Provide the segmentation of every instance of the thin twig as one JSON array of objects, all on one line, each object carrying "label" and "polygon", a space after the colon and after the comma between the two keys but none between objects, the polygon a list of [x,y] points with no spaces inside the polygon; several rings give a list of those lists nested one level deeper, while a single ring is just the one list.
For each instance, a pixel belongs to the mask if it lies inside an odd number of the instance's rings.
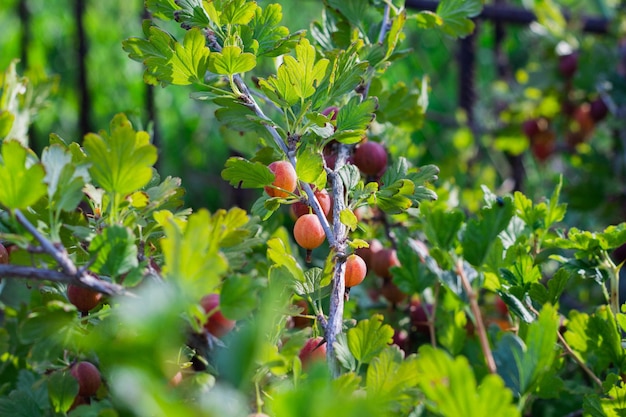
[{"label": "thin twig", "polygon": [[477,294],[473,289],[465,273],[463,262],[460,258],[456,266],[458,276],[460,277],[463,287],[468,295],[469,303],[476,322],[476,329],[479,339],[481,347],[489,372],[495,374],[497,370],[496,364],[489,343],[485,327],[482,318],[482,314],[479,307]]},{"label": "thin twig", "polygon": [[559,340],[561,344],[565,350],[583,370],[601,389],[603,385],[602,382],[588,366],[579,358],[571,348],[564,338],[562,334],[557,330],[557,335]]},{"label": "thin twig", "polygon": [[67,251],[62,245],[53,243],[40,233],[38,229],[29,221],[19,209],[15,209],[14,214],[17,220],[40,244],[43,251],[51,256],[57,263],[62,271],[57,271],[37,268],[21,267],[26,269],[17,269],[10,273],[10,267],[19,268],[19,266],[9,265],[4,265],[0,272],[0,277],[15,276],[26,278],[39,279],[43,280],[50,276],[52,280],[69,283],[89,288],[102,293],[110,295],[121,294],[127,294],[126,290],[122,286],[99,279],[86,270],[77,268],[68,255]]}]

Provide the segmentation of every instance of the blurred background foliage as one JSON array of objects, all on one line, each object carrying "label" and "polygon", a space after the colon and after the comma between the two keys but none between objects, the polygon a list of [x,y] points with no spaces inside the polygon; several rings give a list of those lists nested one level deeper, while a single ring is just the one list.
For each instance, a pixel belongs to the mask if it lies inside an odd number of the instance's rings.
[{"label": "blurred background foliage", "polygon": [[[404,155],[416,165],[435,164],[441,167],[440,196],[472,212],[482,202],[482,184],[501,193],[520,189],[535,200],[549,194],[562,174],[564,178],[564,199],[570,206],[568,221],[582,228],[598,228],[623,221],[626,192],[625,133],[621,117],[626,99],[623,74],[619,73],[620,40],[626,29],[620,26],[624,16],[622,2],[615,0],[561,0],[554,2],[488,0],[486,6],[503,5],[532,11],[544,19],[530,24],[500,23],[485,19],[478,20],[475,36],[462,42],[449,39],[437,31],[422,31],[409,22],[404,46],[413,50],[383,75],[382,83],[420,84],[426,76],[430,87],[428,112],[422,130],[410,136],[389,137],[384,140],[392,156]],[[47,144],[50,131],[69,141],[80,141],[84,133],[105,128],[114,114],[125,111],[137,127],[150,130],[160,151],[159,173],[181,177],[187,192],[187,204],[194,208],[240,206],[248,210],[260,191],[235,191],[219,176],[227,157],[252,151],[237,133],[221,130],[210,105],[188,99],[190,88],[150,88],[142,82],[142,66],[130,60],[120,46],[123,39],[141,35],[142,20],[146,18],[141,0],[84,1],[80,0],[3,0],[0,4],[0,70],[19,58],[18,70],[35,82],[48,76],[56,77],[56,90],[50,97],[48,106],[40,111],[30,133],[30,144],[37,152]],[[579,106],[601,95],[609,101],[610,116],[596,125],[586,139],[572,146],[566,141],[573,117],[564,110],[566,106]],[[320,0],[283,1],[284,23],[291,31],[306,29],[310,21],[321,14]],[[546,158],[531,152],[532,142],[522,131],[524,121],[545,117],[554,133],[554,148]],[[578,69],[570,79],[559,73],[559,56],[573,51],[578,54]],[[609,21],[606,34],[589,33],[582,31],[582,15]],[[474,44],[474,69],[459,64],[460,47]],[[77,24],[78,15],[82,15],[85,45],[85,71],[81,71],[81,30]],[[566,24],[550,13],[554,6],[566,11],[571,20]],[[469,94],[472,106],[469,112],[459,105],[460,94]],[[473,70],[474,88],[459,81]]]}]

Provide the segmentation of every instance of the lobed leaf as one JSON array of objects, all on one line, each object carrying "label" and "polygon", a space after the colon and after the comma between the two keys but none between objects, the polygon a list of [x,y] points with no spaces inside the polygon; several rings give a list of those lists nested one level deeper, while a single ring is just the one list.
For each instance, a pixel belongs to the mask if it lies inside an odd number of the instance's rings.
[{"label": "lobed leaf", "polygon": [[143,79],[150,84],[155,84],[159,82],[164,86],[168,84],[181,85],[188,85],[194,83],[202,83],[209,63],[210,51],[206,45],[206,40],[200,28],[193,28],[186,33],[182,44],[178,42],[170,35],[155,26],[150,26],[147,30],[148,39],[131,38],[123,42],[123,47],[131,59],[141,62],[147,67]]},{"label": "lobed leaf", "polygon": [[392,343],[392,339],[394,332],[393,328],[387,324],[383,324],[383,315],[376,314],[365,320],[360,321],[357,326],[351,329],[347,332],[348,344],[349,348],[356,360],[362,363],[369,363],[387,346]]},{"label": "lobed leaf", "polygon": [[89,171],[95,183],[111,194],[119,194],[124,195],[129,194],[142,188],[151,180],[153,171],[152,167],[157,159],[157,148],[149,142],[150,138],[146,132],[134,130],[129,120],[122,114],[118,114],[113,119],[110,125],[110,134],[103,132],[96,134],[91,133],[86,135],[84,141],[84,150],[88,157],[88,161],[91,165]]}]

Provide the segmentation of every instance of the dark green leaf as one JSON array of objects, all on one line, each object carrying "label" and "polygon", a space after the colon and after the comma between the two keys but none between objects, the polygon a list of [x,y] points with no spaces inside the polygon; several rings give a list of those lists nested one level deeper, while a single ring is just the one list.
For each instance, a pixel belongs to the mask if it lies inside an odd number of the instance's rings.
[{"label": "dark green leaf", "polygon": [[454,243],[458,239],[457,235],[465,219],[465,215],[462,211],[455,209],[449,210],[444,206],[424,203],[420,205],[421,214],[424,216],[425,233],[429,241],[432,244],[439,247],[444,250],[448,250],[452,248]]},{"label": "dark green leaf", "polygon": [[52,373],[48,379],[47,386],[49,397],[55,411],[63,413],[69,409],[78,393],[79,388],[77,380],[67,371],[58,371]]},{"label": "dark green leaf", "polygon": [[235,275],[229,277],[223,281],[223,285],[220,295],[220,307],[224,315],[229,318],[235,320],[241,320],[250,314],[257,305],[257,288],[251,276],[245,276]]},{"label": "dark green leaf", "polygon": [[353,96],[347,104],[342,107],[337,116],[337,130],[333,138],[342,143],[349,144],[356,143],[362,140],[366,130],[370,123],[374,118],[374,113],[377,107],[377,102],[375,98],[369,98],[363,101],[357,96]]},{"label": "dark green leaf", "polygon": [[498,236],[508,225],[513,215],[514,209],[511,197],[507,197],[502,200],[502,205],[497,204],[492,206],[483,207],[480,211],[479,219],[471,219],[468,223],[462,239],[463,252],[464,258],[474,266],[481,267],[493,242]]},{"label": "dark green leaf", "polygon": [[482,9],[482,0],[442,0],[437,7],[437,14],[443,21],[441,28],[447,35],[454,37],[464,37],[472,33],[474,29],[474,23],[469,19],[478,15]]}]

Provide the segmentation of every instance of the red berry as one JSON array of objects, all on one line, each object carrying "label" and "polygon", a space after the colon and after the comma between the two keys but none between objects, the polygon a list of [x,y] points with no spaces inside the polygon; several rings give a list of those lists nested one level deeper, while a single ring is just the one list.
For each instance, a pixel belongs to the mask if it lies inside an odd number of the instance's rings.
[{"label": "red berry", "polygon": [[271,163],[268,167],[275,176],[275,180],[271,184],[281,189],[274,188],[267,186],[264,188],[267,194],[271,197],[286,197],[295,191],[297,184],[297,175],[293,166],[287,161],[276,161]]},{"label": "red berry", "polygon": [[574,53],[570,53],[572,54],[564,55],[559,57],[559,63],[558,68],[561,75],[566,78],[570,78],[576,73],[578,66],[578,54]]},{"label": "red berry", "polygon": [[102,382],[100,371],[91,363],[84,360],[73,365],[70,370],[72,376],[78,381],[79,387],[78,395],[88,397],[96,394]]},{"label": "red berry", "polygon": [[590,103],[590,113],[593,120],[597,122],[603,120],[607,116],[608,112],[608,107],[605,102],[600,96]]},{"label": "red berry", "polygon": [[[325,216],[329,215],[331,209],[332,201],[331,197],[326,189],[319,190],[315,190],[314,194],[320,205]],[[301,201],[298,201],[292,205],[292,209],[294,214],[296,218],[303,216],[304,214],[308,214],[312,212],[310,209],[309,205]]]},{"label": "red berry", "polygon": [[348,288],[358,285],[363,281],[367,273],[367,267],[363,259],[359,256],[355,254],[349,255],[346,261],[345,276],[345,286]]},{"label": "red berry", "polygon": [[0,243],[0,264],[8,264],[9,262],[9,254],[7,250],[4,245]]},{"label": "red berry", "polygon": [[569,145],[574,146],[588,139],[591,135],[595,127],[595,121],[591,114],[591,107],[589,103],[585,103],[576,108],[573,115],[574,119],[570,126],[570,130],[566,138]]},{"label": "red berry", "polygon": [[220,301],[220,294],[210,294],[205,296],[201,299],[200,304],[206,313],[210,314],[203,326],[210,333],[214,336],[219,338],[231,331],[234,327],[236,322],[225,317],[219,309]]},{"label": "red berry", "polygon": [[371,141],[361,143],[355,150],[353,159],[354,163],[360,170],[362,172],[367,175],[380,175],[386,168],[388,160],[385,148],[379,143]]},{"label": "red berry", "polygon": [[325,342],[320,344],[323,340],[322,336],[308,339],[300,351],[298,355],[302,363],[303,367],[308,367],[312,363],[317,361],[321,361],[326,359],[326,346]]},{"label": "red berry", "polygon": [[543,131],[535,135],[531,140],[530,148],[533,154],[539,161],[545,161],[548,157],[552,155],[556,149],[556,134],[550,130],[546,130],[548,131]]},{"label": "red berry", "polygon": [[397,345],[399,348],[406,352],[408,351],[409,345],[410,344],[409,335],[407,331],[403,329],[402,330],[398,330],[396,329],[393,336],[393,344]]},{"label": "red berry", "polygon": [[390,279],[392,276],[390,269],[395,266],[400,266],[400,263],[397,257],[395,249],[382,249],[372,255],[372,268],[377,275],[385,279]]},{"label": "red berry", "polygon": [[430,335],[429,324],[429,316],[432,316],[433,310],[433,306],[430,304],[423,305],[419,300],[415,299],[411,301],[409,308],[409,312],[412,326],[415,328],[416,332],[426,335]]},{"label": "red berry", "polygon": [[389,280],[384,280],[383,285],[381,289],[381,293],[383,297],[393,304],[397,304],[401,302],[406,298],[406,294],[403,292],[394,284]]},{"label": "red berry", "polygon": [[339,111],[338,107],[334,106],[330,106],[322,111],[322,114],[326,116],[330,116],[332,112],[331,120],[336,120],[337,116],[337,115]]},{"label": "red berry", "polygon": [[293,231],[296,242],[304,249],[311,250],[320,246],[325,240],[326,236],[319,219],[316,214],[305,214],[296,220]]},{"label": "red berry", "polygon": [[509,312],[508,307],[505,302],[504,302],[500,296],[496,296],[495,303],[495,307],[499,314],[504,317],[508,317],[509,316]]},{"label": "red berry", "polygon": [[71,284],[68,284],[67,289],[67,296],[70,302],[77,307],[78,310],[85,313],[91,310],[97,306],[102,298],[102,294],[96,291],[86,288]]}]

